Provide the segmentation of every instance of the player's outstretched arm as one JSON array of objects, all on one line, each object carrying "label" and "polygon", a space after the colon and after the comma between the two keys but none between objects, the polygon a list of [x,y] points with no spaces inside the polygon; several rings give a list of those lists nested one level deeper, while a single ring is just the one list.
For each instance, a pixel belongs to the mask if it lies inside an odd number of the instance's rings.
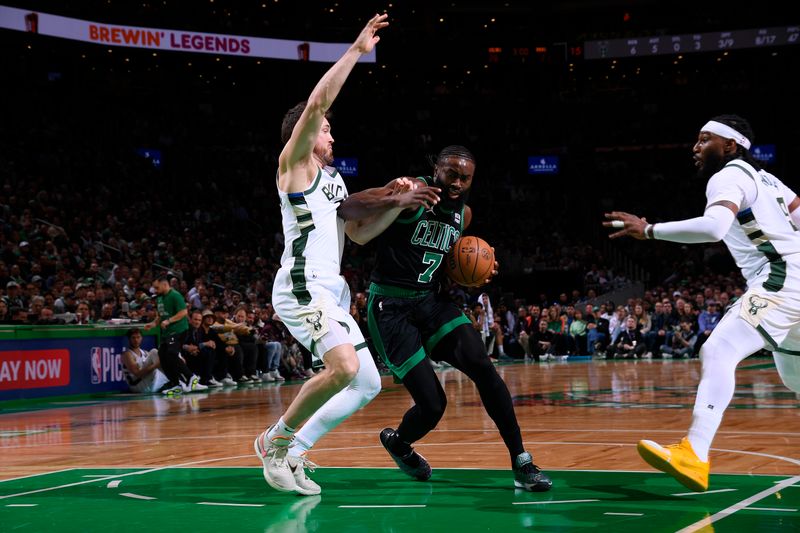
[{"label": "player's outstretched arm", "polygon": [[370,189],[349,196],[339,207],[339,216],[346,220],[345,231],[350,239],[359,244],[365,244],[383,232],[399,215],[404,209],[416,209],[420,207],[430,208],[439,202],[440,189],[425,185],[421,186],[414,180],[410,178],[399,178],[380,188]]},{"label": "player's outstretched arm", "polygon": [[[313,90],[308,100],[307,105],[296,125],[289,140],[282,151],[279,160],[280,176],[287,175],[291,169],[299,165],[306,166],[310,161],[313,150],[324,116],[339,93],[346,79],[361,55],[371,52],[380,39],[375,33],[388,25],[387,14],[373,16],[347,51],[323,76]],[[294,190],[290,183],[281,183],[283,190]],[[304,183],[300,185],[300,191],[306,187]],[[296,179],[301,180],[300,175]]]},{"label": "player's outstretched arm", "polygon": [[602,222],[605,227],[620,230],[608,235],[611,239],[628,236],[641,240],[650,239],[655,239],[681,243],[699,243],[720,241],[727,233],[738,211],[738,206],[728,201],[721,201],[708,206],[703,216],[685,220],[654,224],[649,224],[646,219],[628,213],[615,211],[604,215],[608,221]]}]

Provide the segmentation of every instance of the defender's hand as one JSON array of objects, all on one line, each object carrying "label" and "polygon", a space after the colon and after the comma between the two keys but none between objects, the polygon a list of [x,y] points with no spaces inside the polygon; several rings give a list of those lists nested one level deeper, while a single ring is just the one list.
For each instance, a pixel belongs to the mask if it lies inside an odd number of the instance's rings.
[{"label": "defender's hand", "polygon": [[381,38],[376,35],[377,31],[388,26],[390,24],[387,22],[388,14],[378,15],[376,14],[367,24],[354,42],[353,46],[359,53],[364,54],[370,53]]},{"label": "defender's hand", "polygon": [[603,226],[609,228],[619,228],[619,230],[609,235],[609,239],[613,239],[625,236],[630,236],[641,241],[647,239],[645,232],[648,223],[646,219],[624,212],[615,211],[610,213],[605,214],[607,221],[603,222]]}]

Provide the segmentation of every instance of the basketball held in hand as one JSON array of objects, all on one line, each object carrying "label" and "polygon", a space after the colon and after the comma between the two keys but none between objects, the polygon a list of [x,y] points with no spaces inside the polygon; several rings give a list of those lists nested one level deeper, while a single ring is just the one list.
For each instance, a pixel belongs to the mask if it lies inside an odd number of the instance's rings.
[{"label": "basketball held in hand", "polygon": [[460,285],[468,287],[478,287],[485,284],[487,279],[491,277],[495,262],[494,252],[487,242],[476,236],[465,236],[457,240],[449,251],[445,261],[445,270],[449,278]]}]

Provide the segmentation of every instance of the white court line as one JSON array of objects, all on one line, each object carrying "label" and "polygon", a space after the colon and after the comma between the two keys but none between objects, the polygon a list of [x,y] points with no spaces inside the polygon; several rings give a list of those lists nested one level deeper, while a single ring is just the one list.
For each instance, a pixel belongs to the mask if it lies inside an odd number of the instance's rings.
[{"label": "white court line", "polygon": [[50,474],[54,474],[58,473],[67,472],[75,469],[77,467],[72,467],[68,468],[59,470],[51,471],[35,474],[0,480],[0,483],[25,479],[46,475]]},{"label": "white court line", "polygon": [[427,505],[341,505],[337,507],[340,508],[356,509],[360,508],[414,508],[425,508]]},{"label": "white court line", "polygon": [[633,513],[613,512],[605,512],[604,515],[615,516],[642,516],[645,514],[643,513]]},{"label": "white court line", "polygon": [[521,502],[512,502],[512,505],[539,505],[550,504],[573,503],[578,503],[597,502],[601,500],[597,499],[580,499],[578,500],[567,500],[545,501]]},{"label": "white court line", "polygon": [[707,517],[680,530],[676,533],[692,533],[698,531],[751,505],[779,491],[785,487],[791,485],[800,481],[800,476],[795,476],[785,480],[771,488],[762,491],[731,506],[709,517]]},{"label": "white court line", "polygon": [[797,512],[798,510],[799,509],[777,508],[772,508],[750,507],[745,507],[744,510],[763,511],[789,512]]},{"label": "white court line", "polygon": [[245,507],[262,507],[266,504],[245,504],[231,503],[209,502],[198,502],[197,501],[198,505],[219,506]]},{"label": "white court line", "polygon": [[[142,443],[160,441],[239,439],[253,438],[252,434],[225,434],[221,435],[213,435],[178,437],[166,437],[133,439],[78,441],[71,442],[71,445],[95,445],[99,446],[119,444]],[[531,429],[522,429],[521,433],[541,433],[545,432],[560,433],[629,433],[650,434],[654,433],[685,434],[685,430],[647,429],[616,429],[608,428],[586,429],[562,429],[535,428]],[[767,436],[800,437],[800,433],[790,432],[734,431],[720,431],[716,435],[741,436]],[[496,433],[496,430],[489,430],[482,428],[474,429],[457,429],[435,430],[429,434],[442,433],[477,433],[481,434]],[[331,435],[358,434],[365,434],[370,435],[377,434],[380,430],[373,431],[362,431],[332,432]],[[39,444],[24,444],[26,445],[3,446],[0,449],[15,449],[39,447]]]},{"label": "white court line", "polygon": [[[104,474],[100,475],[84,475],[80,477],[87,478],[105,478],[109,476],[109,474]],[[145,467],[140,467],[143,468]]]},{"label": "white court line", "polygon": [[247,455],[235,456],[188,462],[176,465],[168,465],[129,473],[109,475],[104,478],[90,479],[78,482],[19,493],[0,496],[0,500],[20,496],[45,492],[82,485],[99,481],[103,481],[155,472],[171,468],[177,468],[199,464],[236,459],[248,458],[252,457],[252,453]]},{"label": "white court line", "polygon": [[38,505],[39,504],[7,504],[6,507],[34,507]]},{"label": "white court line", "polygon": [[125,497],[143,500],[154,500],[158,498],[142,495],[140,495],[132,493],[120,493],[120,495]]},{"label": "white court line", "polygon": [[107,485],[107,488],[116,488],[121,484],[122,480],[117,479],[117,480],[110,481]]},{"label": "white court line", "polygon": [[689,496],[709,494],[737,491],[738,489],[729,488],[725,489],[720,489],[708,491],[700,492],[694,492],[676,493],[670,495],[672,496]]}]

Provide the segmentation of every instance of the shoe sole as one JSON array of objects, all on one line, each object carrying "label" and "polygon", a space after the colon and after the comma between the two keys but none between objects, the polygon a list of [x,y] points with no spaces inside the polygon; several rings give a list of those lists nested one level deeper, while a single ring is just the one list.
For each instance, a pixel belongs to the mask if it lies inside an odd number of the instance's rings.
[{"label": "shoe sole", "polygon": [[516,488],[523,489],[527,491],[534,492],[544,492],[549,491],[552,487],[552,482],[545,484],[538,483],[536,484],[526,484],[515,480],[514,483]]},{"label": "shoe sole", "polygon": [[695,492],[705,492],[708,487],[703,485],[695,479],[688,476],[678,470],[669,462],[641,442],[637,443],[637,451],[644,461],[654,468],[671,476],[684,486]]},{"label": "shoe sole", "polygon": [[255,453],[258,458],[262,463],[263,469],[263,475],[268,485],[274,489],[281,492],[294,492],[298,489],[296,486],[291,488],[283,487],[274,483],[268,475],[267,466],[269,459],[262,456],[259,444],[259,440],[261,435],[259,435],[254,441],[254,449]]}]

